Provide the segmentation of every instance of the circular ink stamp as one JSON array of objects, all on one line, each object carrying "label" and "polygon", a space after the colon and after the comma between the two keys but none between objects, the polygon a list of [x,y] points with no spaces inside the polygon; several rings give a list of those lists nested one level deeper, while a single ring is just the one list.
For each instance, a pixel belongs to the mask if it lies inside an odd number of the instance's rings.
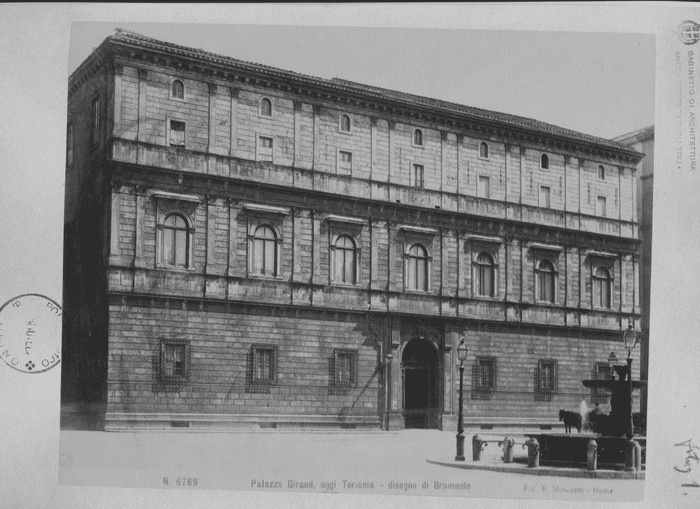
[{"label": "circular ink stamp", "polygon": [[25,294],[11,299],[0,308],[0,357],[6,364],[12,368],[25,373],[39,373],[47,371],[60,363],[62,320],[62,311],[60,305],[47,297],[37,294]]}]

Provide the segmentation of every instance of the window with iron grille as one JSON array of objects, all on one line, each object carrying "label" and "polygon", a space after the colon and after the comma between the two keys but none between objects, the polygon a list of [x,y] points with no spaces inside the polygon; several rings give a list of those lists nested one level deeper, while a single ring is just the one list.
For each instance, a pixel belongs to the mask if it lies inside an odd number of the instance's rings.
[{"label": "window with iron grille", "polygon": [[346,388],[355,387],[357,383],[357,350],[347,349],[335,349],[331,361],[331,385],[334,387]]},{"label": "window with iron grille", "polygon": [[248,384],[254,386],[260,386],[267,387],[276,385],[277,381],[277,369],[278,349],[276,345],[262,344],[254,344],[251,348],[249,356],[248,369]]},{"label": "window with iron grille", "polygon": [[552,397],[557,391],[558,371],[557,366],[557,362],[553,360],[540,360],[536,368],[535,375],[535,401],[551,401]]},{"label": "window with iron grille", "polygon": [[[593,377],[596,380],[611,380],[612,370],[608,363],[596,363],[594,368]],[[608,389],[601,387],[593,387],[591,397],[593,403],[606,404],[608,403],[610,393]]]},{"label": "window with iron grille", "polygon": [[161,342],[159,379],[161,383],[170,384],[177,384],[186,382],[189,377],[189,345],[186,340],[168,339],[163,339]]},{"label": "window with iron grille", "polygon": [[476,361],[472,368],[472,399],[490,399],[492,394],[496,389],[496,359],[492,357],[477,357]]}]

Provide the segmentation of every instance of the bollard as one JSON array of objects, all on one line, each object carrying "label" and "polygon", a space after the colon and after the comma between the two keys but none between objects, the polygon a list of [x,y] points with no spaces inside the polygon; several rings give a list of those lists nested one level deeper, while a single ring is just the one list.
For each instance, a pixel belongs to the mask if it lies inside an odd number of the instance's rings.
[{"label": "bollard", "polygon": [[503,441],[498,443],[498,445],[503,447],[503,459],[504,463],[512,463],[514,455],[514,448],[515,442],[513,438],[506,436]]},{"label": "bollard", "polygon": [[631,439],[628,439],[625,444],[625,464],[624,471],[629,472],[635,472],[635,441]]},{"label": "bollard", "polygon": [[588,443],[587,454],[587,470],[597,470],[597,443],[594,439],[590,439]]},{"label": "bollard", "polygon": [[472,439],[473,453],[473,461],[480,461],[481,457],[482,445],[482,441],[478,434],[475,434]]},{"label": "bollard", "polygon": [[535,438],[531,438],[523,444],[523,448],[527,447],[528,451],[528,467],[534,468],[539,466],[539,444]]},{"label": "bollard", "polygon": [[642,472],[642,450],[640,444],[635,440],[633,440],[634,444],[634,466],[637,472]]}]

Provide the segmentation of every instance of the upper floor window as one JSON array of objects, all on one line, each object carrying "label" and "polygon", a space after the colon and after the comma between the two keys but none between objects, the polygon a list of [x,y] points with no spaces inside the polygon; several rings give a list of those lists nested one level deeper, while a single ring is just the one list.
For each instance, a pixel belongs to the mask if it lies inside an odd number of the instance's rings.
[{"label": "upper floor window", "polygon": [[429,287],[429,259],[427,249],[420,244],[413,244],[409,249],[406,255],[406,287],[408,290],[421,291],[428,291]]},{"label": "upper floor window", "polygon": [[182,81],[178,80],[174,80],[171,85],[171,98],[176,99],[184,99],[184,85]]},{"label": "upper floor window", "polygon": [[477,194],[478,197],[491,198],[490,177],[488,176],[479,176]]},{"label": "upper floor window", "polygon": [[273,162],[274,157],[273,148],[273,137],[259,136],[257,146],[257,161]]},{"label": "upper floor window", "polygon": [[593,274],[593,305],[596,307],[607,308],[611,308],[611,276],[609,271],[604,267],[598,267]]},{"label": "upper floor window", "polygon": [[481,296],[491,297],[495,296],[495,264],[491,255],[485,252],[478,255],[475,262],[474,287],[474,295]]},{"label": "upper floor window", "polygon": [[546,154],[541,154],[540,161],[540,165],[541,169],[549,169],[549,156]]},{"label": "upper floor window", "polygon": [[69,167],[73,163],[74,151],[74,142],[73,123],[69,122],[67,126],[67,137],[66,141],[67,147],[67,158],[66,162]]},{"label": "upper floor window", "polygon": [[479,158],[486,159],[490,158],[489,157],[489,147],[487,143],[482,141],[479,145]]},{"label": "upper floor window", "polygon": [[555,288],[556,274],[554,266],[551,261],[544,259],[539,262],[536,269],[536,300],[551,303],[555,303]]},{"label": "upper floor window", "polygon": [[337,283],[354,284],[357,282],[356,265],[356,246],[352,238],[346,234],[338,237],[333,246],[332,254],[333,276],[333,281]]},{"label": "upper floor window", "polygon": [[346,114],[342,114],[340,117],[340,123],[339,127],[341,132],[343,132],[347,133],[351,132],[351,120],[350,116]]},{"label": "upper floor window", "polygon": [[598,196],[597,198],[596,207],[596,215],[600,217],[607,217],[607,210],[606,197],[602,196]]},{"label": "upper floor window", "polygon": [[352,152],[348,151],[339,150],[337,158],[337,173],[343,175],[352,175]]},{"label": "upper floor window", "polygon": [[99,141],[100,125],[101,119],[100,104],[100,100],[99,96],[92,99],[91,112],[91,145],[95,145]]},{"label": "upper floor window", "polygon": [[186,146],[186,123],[182,121],[170,119],[168,126],[168,142],[169,146],[183,148]]},{"label": "upper floor window", "polygon": [[191,233],[186,219],[180,213],[171,213],[165,217],[165,219],[160,227],[160,240],[159,244],[160,258],[160,263],[166,266],[178,268],[188,268],[190,265]]},{"label": "upper floor window", "polygon": [[424,142],[423,141],[423,133],[421,129],[415,129],[413,133],[413,143],[412,143],[414,146],[423,147]]},{"label": "upper floor window", "polygon": [[603,180],[605,180],[605,168],[603,165],[599,165],[598,168],[598,179]]},{"label": "upper floor window", "polygon": [[272,101],[268,98],[262,98],[260,102],[259,108],[259,112],[260,116],[264,116],[271,117],[272,115]]},{"label": "upper floor window", "polygon": [[424,165],[420,164],[412,164],[412,172],[411,174],[412,180],[411,184],[415,187],[424,188]]},{"label": "upper floor window", "polygon": [[545,208],[551,208],[551,190],[549,186],[540,186],[539,202],[539,206]]},{"label": "upper floor window", "polygon": [[267,225],[263,225],[256,228],[251,240],[252,244],[252,249],[251,272],[256,275],[274,277],[278,275],[278,240],[277,235],[274,229]]}]

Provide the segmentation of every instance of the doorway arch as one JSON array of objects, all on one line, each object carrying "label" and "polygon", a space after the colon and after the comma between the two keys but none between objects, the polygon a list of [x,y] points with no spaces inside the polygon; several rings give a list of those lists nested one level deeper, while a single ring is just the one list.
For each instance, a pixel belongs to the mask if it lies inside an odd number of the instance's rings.
[{"label": "doorway arch", "polygon": [[430,342],[422,338],[414,338],[405,345],[402,356],[403,396],[404,428],[438,429],[438,355],[435,346]]}]

